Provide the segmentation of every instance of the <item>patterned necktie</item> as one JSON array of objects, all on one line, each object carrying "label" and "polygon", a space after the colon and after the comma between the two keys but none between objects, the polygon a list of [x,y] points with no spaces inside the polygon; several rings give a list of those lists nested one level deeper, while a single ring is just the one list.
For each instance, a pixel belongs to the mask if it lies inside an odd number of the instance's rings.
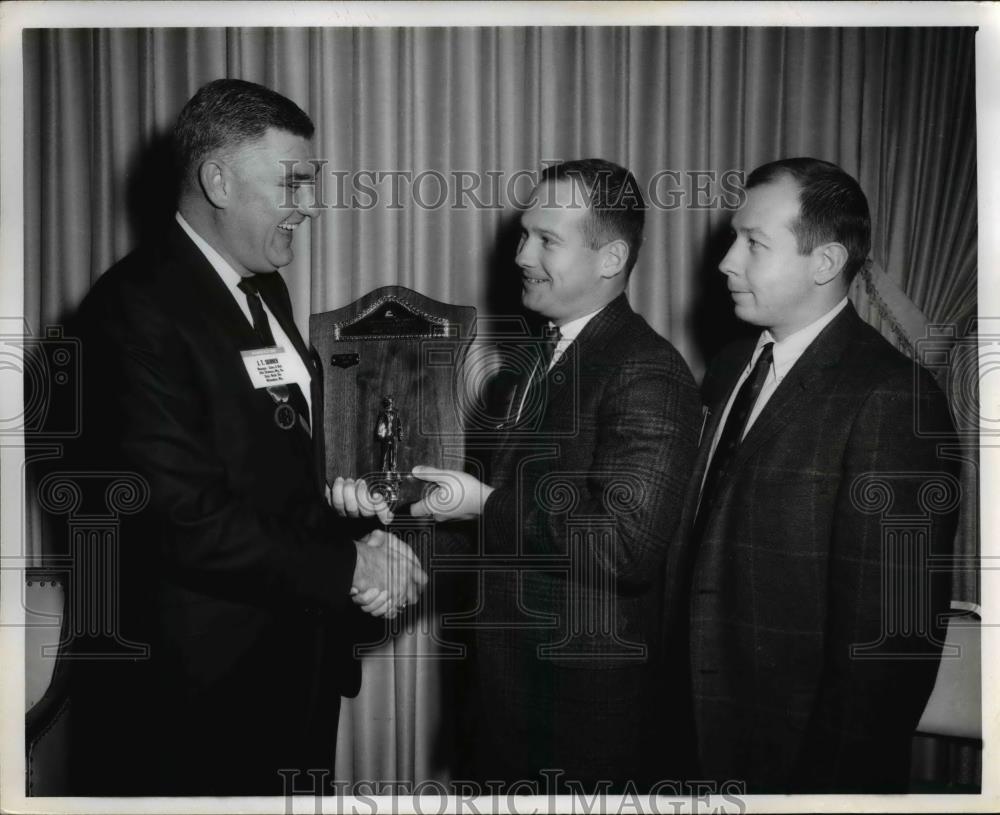
[{"label": "patterned necktie", "polygon": [[698,535],[703,531],[702,525],[713,502],[717,488],[725,476],[727,469],[739,446],[749,417],[764,385],[771,368],[773,356],[773,342],[768,342],[763,347],[751,374],[743,383],[733,403],[709,466],[702,490],[694,527]]},{"label": "patterned necktie", "polygon": [[[253,322],[253,327],[264,347],[274,346],[275,342],[263,304],[255,276],[242,278],[238,286],[245,294]],[[298,384],[292,383],[286,386],[278,386],[267,389],[275,397],[280,399],[286,391],[288,400],[295,410],[308,433],[310,426],[310,420],[308,404]],[[293,353],[295,349],[286,349]]]}]

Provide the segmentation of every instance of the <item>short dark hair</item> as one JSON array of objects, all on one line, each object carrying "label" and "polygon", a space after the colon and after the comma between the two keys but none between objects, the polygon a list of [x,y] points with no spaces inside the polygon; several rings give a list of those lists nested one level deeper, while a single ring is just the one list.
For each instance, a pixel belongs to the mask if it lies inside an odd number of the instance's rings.
[{"label": "short dark hair", "polygon": [[587,195],[590,215],[584,223],[585,238],[590,249],[597,249],[613,240],[623,239],[629,248],[624,274],[629,275],[636,262],[643,238],[646,203],[636,179],[628,169],[603,159],[591,158],[563,162],[547,166],[541,173],[539,184],[570,179],[581,183]]},{"label": "short dark hair", "polygon": [[749,189],[789,177],[799,185],[800,214],[790,227],[796,237],[798,251],[804,255],[823,243],[838,242],[847,249],[848,255],[843,272],[848,286],[864,265],[870,251],[871,237],[871,222],[868,201],[858,182],[841,168],[833,163],[809,157],[798,157],[771,162],[755,169],[746,180],[745,188]]},{"label": "short dark hair", "polygon": [[261,137],[270,128],[286,131],[305,138],[311,138],[315,128],[309,116],[293,102],[284,96],[264,86],[239,79],[217,79],[202,86],[183,108],[175,125],[173,143],[176,168],[183,183],[209,153],[221,148],[228,149]]}]

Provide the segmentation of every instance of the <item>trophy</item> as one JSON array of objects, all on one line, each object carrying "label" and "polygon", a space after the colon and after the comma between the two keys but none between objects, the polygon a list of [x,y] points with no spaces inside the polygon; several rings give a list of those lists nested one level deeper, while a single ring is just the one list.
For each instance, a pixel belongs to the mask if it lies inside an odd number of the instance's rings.
[{"label": "trophy", "polygon": [[466,465],[463,420],[465,355],[476,333],[476,311],[473,307],[444,304],[401,286],[382,287],[337,310],[311,315],[309,336],[321,363],[324,421],[314,423],[314,440],[324,451],[322,476],[328,483],[338,476],[364,477],[371,492],[383,495],[397,516],[405,515],[409,505],[422,497],[426,484],[409,474],[415,464],[461,470]]},{"label": "trophy", "polygon": [[399,498],[399,489],[402,478],[397,468],[398,445],[405,439],[405,435],[399,413],[395,406],[393,396],[387,395],[382,398],[382,409],[376,419],[374,437],[380,444],[380,462],[381,470],[373,481],[372,492],[381,495],[392,507]]}]

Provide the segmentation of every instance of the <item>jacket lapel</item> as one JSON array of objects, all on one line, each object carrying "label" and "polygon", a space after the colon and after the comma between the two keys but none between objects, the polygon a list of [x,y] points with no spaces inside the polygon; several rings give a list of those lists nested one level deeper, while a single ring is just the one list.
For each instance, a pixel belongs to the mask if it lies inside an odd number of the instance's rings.
[{"label": "jacket lapel", "polygon": [[[216,324],[227,337],[232,337],[235,346],[241,350],[260,347],[260,339],[230,291],[203,253],[190,239],[176,221],[167,232],[165,249],[177,264],[178,286],[191,294],[191,302],[201,306],[206,321]],[[262,297],[303,359],[310,374],[310,393],[312,397],[312,427],[316,426],[318,409],[316,367],[313,357],[309,354],[291,318],[290,302],[284,282],[276,272],[262,277],[266,279],[260,289]],[[303,429],[301,433],[311,447],[313,443]],[[270,406],[261,391],[259,397],[263,404]],[[234,354],[233,365],[241,364],[238,357]]]},{"label": "jacket lapel", "polygon": [[699,439],[699,445],[692,472],[685,495],[679,527],[680,530],[691,530],[700,498],[702,483],[708,463],[713,440],[717,434],[724,409],[742,373],[752,356],[755,344],[747,342],[745,349],[741,346],[735,350],[731,357],[727,357],[718,363],[723,369],[710,371],[712,378],[711,384],[707,378],[703,383],[702,396],[705,403],[703,425]]},{"label": "jacket lapel", "polygon": [[845,310],[829,324],[803,353],[775,391],[737,449],[732,465],[734,469],[738,468],[765,443],[792,420],[800,409],[807,405],[811,394],[821,390],[834,372],[860,321],[849,303]]},{"label": "jacket lapel", "polygon": [[177,285],[180,290],[190,294],[190,303],[201,306],[208,320],[219,325],[226,335],[233,337],[238,347],[242,349],[254,348],[260,344],[255,331],[229,290],[207,259],[175,221],[167,232],[165,250],[176,261],[178,278]]},{"label": "jacket lapel", "polygon": [[[600,351],[603,346],[610,344],[622,321],[633,313],[623,292],[589,322],[569,346],[563,356],[545,376],[546,403],[541,407],[542,417],[540,426],[533,429],[535,433],[553,430],[551,417],[560,415],[573,416],[573,410],[567,410],[560,414],[563,404],[572,398],[577,391],[577,378],[580,372]],[[512,391],[512,395],[508,403],[508,420],[498,428],[501,434],[493,458],[493,473],[503,470],[510,452],[516,446],[519,435],[523,438],[529,438],[518,433],[519,427],[513,419],[522,398],[526,382],[520,381]],[[531,435],[532,442],[537,444],[537,436]]]},{"label": "jacket lapel", "polygon": [[715,410],[708,409],[701,436],[701,440],[695,460],[692,474],[689,480],[683,503],[679,529],[684,530],[690,529],[693,525],[705,472],[708,462],[711,444],[719,425],[719,421],[725,402]]},{"label": "jacket lapel", "polygon": [[285,282],[276,270],[275,272],[256,276],[256,280],[263,299],[285,333],[289,338],[298,354],[309,371],[311,378],[315,377],[314,361],[313,356],[307,348],[295,323],[293,318],[290,299]]},{"label": "jacket lapel", "polygon": [[626,296],[623,292],[589,321],[580,333],[570,344],[558,362],[547,374],[547,393],[549,397],[545,411],[555,413],[578,392],[577,381],[589,366],[602,364],[602,350],[614,346],[614,338],[621,326],[633,313]]},{"label": "jacket lapel", "polygon": [[[178,224],[173,223],[167,237],[167,249],[178,262],[183,273],[189,275],[189,284],[184,290],[195,288],[202,296],[198,299],[205,303],[214,321],[221,323],[226,333],[238,339],[241,348],[252,348],[260,346],[260,342],[253,328],[231,293],[210,263]],[[293,320],[290,300],[285,283],[278,272],[258,275],[256,279],[262,298],[290,340],[312,376],[315,376],[314,361]]]}]

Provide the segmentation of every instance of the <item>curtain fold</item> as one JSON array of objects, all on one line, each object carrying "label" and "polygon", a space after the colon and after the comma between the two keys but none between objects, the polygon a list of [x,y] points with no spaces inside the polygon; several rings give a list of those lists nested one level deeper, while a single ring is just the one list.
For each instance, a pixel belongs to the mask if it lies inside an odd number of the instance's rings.
[{"label": "curtain fold", "polygon": [[[283,270],[302,332],[308,337],[308,315],[341,307],[380,285],[402,284],[438,300],[478,307],[481,326],[492,316],[517,313],[519,280],[512,263],[518,236],[516,212],[543,161],[599,155],[631,167],[650,199],[645,242],[629,290],[634,307],[680,350],[700,378],[708,359],[738,331],[717,265],[725,250],[740,174],[780,156],[810,155],[836,162],[859,179],[870,200],[874,223],[872,258],[880,270],[853,290],[862,314],[896,342],[918,321],[953,324],[957,343],[976,309],[976,181],[974,29],[806,29],[525,27],[388,29],[368,28],[29,30],[24,34],[25,315],[34,333],[66,320],[99,275],[172,214],[167,137],[178,111],[201,84],[228,75],[267,84],[299,103],[314,118],[325,212],[296,236],[296,260]],[[429,633],[411,630],[387,645],[388,653],[418,659],[368,660],[362,697],[344,704],[338,778],[446,778],[452,758],[434,747],[432,735],[453,722],[438,690],[449,682]],[[967,503],[960,551],[972,558],[978,551],[974,506]],[[946,381],[956,403],[976,405],[975,376]],[[958,599],[979,599],[973,574]],[[971,501],[977,490],[974,471],[965,481]],[[893,315],[887,290],[903,305]]]},{"label": "curtain fold", "polygon": [[974,32],[967,29],[891,29],[885,36],[884,65],[887,81],[897,95],[902,87],[905,102],[887,105],[887,153],[883,156],[889,189],[884,195],[883,242],[883,267],[932,322],[963,322],[975,314],[976,292],[976,207],[972,202],[976,194]]}]

